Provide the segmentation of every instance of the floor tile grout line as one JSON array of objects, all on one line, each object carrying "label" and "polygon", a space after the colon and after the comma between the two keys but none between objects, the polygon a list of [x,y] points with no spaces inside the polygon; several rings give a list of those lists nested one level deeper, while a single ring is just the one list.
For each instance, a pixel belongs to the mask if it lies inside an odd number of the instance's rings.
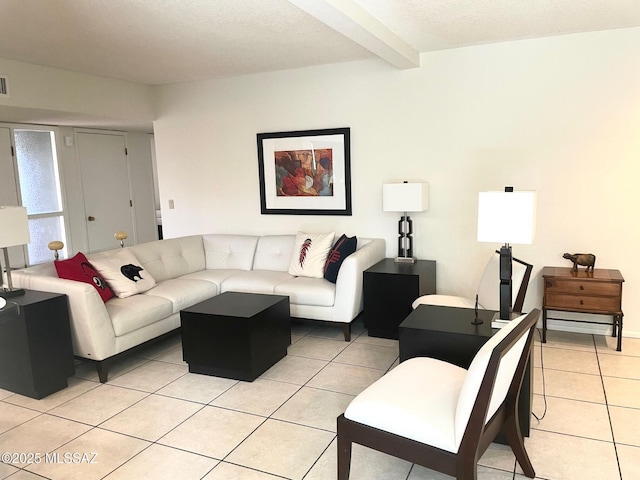
[{"label": "floor tile grout line", "polygon": [[318,462],[319,462],[322,457],[329,449],[333,443],[337,438],[337,433],[334,433],[334,437],[332,439],[328,444],[318,456],[302,477],[302,480],[306,480],[305,479],[313,469]]},{"label": "floor tile grout line", "polygon": [[[277,421],[306,428],[310,428],[328,433],[334,434],[334,439],[331,440],[323,451],[315,460],[311,466],[303,476],[302,478],[306,477],[312,469],[315,464],[319,461],[322,456],[332,444],[337,435],[336,433],[320,428],[302,424],[295,422],[274,418],[273,415],[296,394],[304,388],[310,388],[335,393],[344,394],[344,392],[336,392],[315,387],[308,385],[311,381],[332,363],[334,363],[333,359],[328,361],[323,360],[327,362],[321,369],[302,385],[299,386],[298,390],[284,402],[273,412],[255,429],[250,433],[224,457],[223,461],[227,458],[237,449],[268,420]],[[360,336],[361,334],[350,341],[350,343]],[[303,338],[309,336],[309,334],[303,336]],[[312,337],[315,338],[324,338],[322,337]],[[348,346],[341,350],[344,351]],[[351,365],[355,367],[360,365]]]},{"label": "floor tile grout line", "polygon": [[129,405],[123,409],[97,424],[92,424],[84,422],[80,420],[68,418],[61,415],[52,413],[52,410],[55,410],[55,408],[50,411],[46,412],[47,414],[57,418],[78,423],[94,428],[99,427],[106,422],[110,420],[114,417],[124,412],[130,408],[144,400],[152,395],[152,393],[144,392],[148,394],[147,395],[136,401],[133,404]]},{"label": "floor tile grout line", "polygon": [[272,476],[285,480],[293,480],[289,477],[286,477],[281,475],[251,467],[233,462],[220,460],[217,466],[213,467],[209,473],[219,466],[219,465],[223,463],[225,464],[237,466],[243,469],[246,469]]},{"label": "floor tile grout line", "polygon": [[[249,439],[259,428],[265,424],[268,420],[279,421],[286,423],[312,428],[305,425],[301,425],[294,422],[286,422],[286,421],[273,418],[272,417],[280,408],[305,386],[312,379],[310,379],[302,385],[295,385],[299,388],[291,395],[277,408],[267,417],[262,417],[263,421],[258,425],[249,433],[244,437],[240,443],[239,443],[224,456],[220,461],[223,462],[235,451]],[[314,376],[310,377],[313,378],[328,365],[332,362],[327,362],[327,364],[318,372]],[[215,407],[218,408],[224,408],[222,407]],[[258,378],[262,378],[262,374],[261,376]],[[304,335],[303,338],[306,336],[308,335]],[[241,466],[245,468],[247,467]],[[247,412],[240,412],[243,413]]]},{"label": "floor tile grout line", "polygon": [[[184,377],[187,373],[186,372],[179,377],[153,392],[146,391],[126,386],[118,385],[113,385],[119,388],[123,388],[135,391],[143,391],[146,395],[141,399],[137,403],[152,395],[155,395],[161,397],[165,397],[174,398],[185,401],[189,401],[202,406],[202,407],[196,411],[200,411],[206,406],[212,406],[216,407],[218,406],[210,405],[210,401],[208,404],[204,404],[201,402],[196,401],[178,397],[173,397],[159,393],[159,391],[174,382]],[[66,401],[55,407],[53,407],[49,410],[42,412],[44,411],[29,409],[28,407],[24,407],[20,405],[15,405],[17,407],[24,408],[32,411],[36,413],[36,416],[29,420],[37,418],[43,415],[49,415],[59,417],[64,419],[66,417],[61,417],[58,415],[50,413],[54,409],[66,404],[71,401],[88,393],[100,387],[100,383],[97,386],[87,391],[82,393],[75,397]],[[210,471],[211,471],[217,467],[218,464],[224,461],[213,457],[211,457],[187,450],[183,450],[177,447],[173,447],[168,445],[164,445],[158,441],[152,442],[143,449],[139,454],[151,447],[151,445],[155,444],[170,448],[177,450],[185,451],[187,453],[198,455],[215,460],[218,462],[216,466],[212,467]],[[298,392],[303,388],[307,388],[319,390],[324,390],[318,387],[314,387],[307,385],[310,380],[303,385],[296,385],[297,388],[295,393],[288,397],[288,399],[281,403],[280,407],[276,408],[269,416],[270,418],[288,401]],[[602,373],[602,365],[599,363],[602,358],[598,354],[603,353],[603,355],[607,355],[607,353],[600,352],[596,348],[596,353],[598,357],[598,366],[600,373],[600,383],[604,391],[604,381],[606,377]],[[605,404],[607,408],[608,416],[609,414],[609,425],[613,433],[613,427],[611,419],[611,414],[610,410],[611,406],[609,402],[609,398],[605,398]],[[310,427],[310,426],[295,422],[288,422],[285,420],[273,419],[280,421],[302,426],[309,428],[318,428],[316,427]],[[330,448],[331,442],[323,452],[315,460],[314,465],[318,462],[324,453]],[[223,392],[218,394],[214,399],[222,395],[234,386],[238,384],[237,383],[231,386],[230,386]],[[96,428],[100,428],[103,430],[107,430],[99,426],[95,426],[89,425],[91,428],[84,433],[87,433]],[[585,400],[577,399],[568,399],[587,403],[591,403],[598,404],[597,402],[590,402]],[[120,464],[116,467],[116,471],[121,466],[132,460],[135,456],[130,459]],[[333,359],[328,361],[328,362],[323,369],[327,367],[330,363],[340,363],[335,361]],[[583,438],[587,438],[591,440],[600,441],[602,442],[604,440],[592,439],[594,438],[576,436],[574,437]],[[620,468],[620,462],[617,456],[618,468],[620,477],[622,478]],[[253,468],[238,464],[239,467],[253,469],[251,470],[262,471]],[[173,362],[166,362],[162,360],[157,360],[157,359],[153,361],[156,361],[171,364],[176,364]],[[326,390],[326,391],[335,393],[339,393],[345,395],[344,392],[335,392],[332,390]],[[567,435],[562,433],[558,432],[548,432],[554,434]],[[279,382],[280,380],[268,379],[266,380]],[[134,405],[135,403],[122,410],[124,411]],[[313,465],[305,475],[306,476],[310,472],[313,467]],[[85,379],[79,378],[79,380],[92,381],[92,380]],[[71,421],[88,425],[82,422],[78,422],[74,420],[69,420]],[[513,471],[514,477],[518,475],[516,471]],[[297,335],[302,338],[308,335]],[[362,333],[357,336],[356,338],[362,337]],[[4,397],[3,400],[0,400],[0,404],[4,403]],[[143,439],[139,439],[148,442],[150,440]],[[114,432],[122,435],[126,435],[119,432]],[[64,447],[64,443],[62,446],[57,448],[59,449]],[[132,368],[131,370],[133,370],[141,365]],[[268,472],[264,472],[271,475],[275,475]],[[325,337],[313,337],[316,338],[327,338]],[[616,449],[615,445],[619,442],[613,442]],[[233,464],[233,462],[227,462],[225,463]],[[10,402],[6,402],[7,404],[12,405]],[[12,427],[11,429],[6,431],[9,431],[16,427]],[[565,397],[556,397],[559,398],[567,398]],[[244,438],[248,438],[251,434]],[[280,478],[287,478],[285,477],[281,477],[277,476]],[[371,367],[363,367],[366,368],[373,368]],[[580,372],[572,372],[575,373],[582,373]],[[194,412],[193,415],[194,415],[198,412]],[[592,342],[594,339],[592,335]],[[393,368],[393,363],[392,365],[390,368]],[[487,467],[490,468],[496,468],[494,467]],[[606,390],[605,392],[605,397],[606,397]],[[217,407],[219,408],[223,408],[225,407]],[[617,455],[617,449],[615,454]],[[248,413],[246,412],[240,412],[243,413]],[[539,429],[537,430],[546,431]],[[608,355],[613,355],[609,353]],[[628,408],[633,408],[632,406]],[[319,429],[325,431],[327,430]],[[136,436],[132,438],[137,438]],[[542,478],[541,476],[537,478]],[[363,333],[366,335],[366,332]],[[20,425],[24,424],[24,422],[21,424]]]},{"label": "floor tile grout line", "polygon": [[559,432],[557,431],[538,428],[532,430],[535,430],[539,432],[543,432],[554,435],[559,435],[574,438],[588,440],[608,444],[612,444],[616,443],[612,440],[605,440],[592,437],[563,432]]},{"label": "floor tile grout line", "polygon": [[[614,452],[616,457],[616,461],[619,475],[621,480],[623,480],[622,475],[616,440],[615,439],[615,433],[613,428],[613,424],[610,411],[608,398],[601,367],[599,354],[596,347],[596,359],[599,369],[602,388],[605,400],[606,409],[612,436]],[[592,339],[595,347],[597,346],[595,336],[592,335]]]}]

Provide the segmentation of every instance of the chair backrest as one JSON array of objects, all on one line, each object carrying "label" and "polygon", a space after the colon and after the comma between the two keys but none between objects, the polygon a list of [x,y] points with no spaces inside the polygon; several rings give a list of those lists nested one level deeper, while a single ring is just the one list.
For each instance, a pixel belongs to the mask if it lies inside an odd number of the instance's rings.
[{"label": "chair backrest", "polygon": [[[481,307],[491,310],[500,310],[499,291],[500,279],[499,274],[500,254],[496,251],[491,256],[486,266],[477,289],[478,298],[478,302]],[[512,307],[514,312],[520,312],[521,313],[533,266],[525,262],[514,257],[512,264]]]},{"label": "chair backrest", "polygon": [[[459,394],[455,416],[455,432],[456,446],[459,447],[469,428],[475,428],[475,434],[479,436],[484,425],[496,412],[511,391],[514,395],[522,381],[524,366],[530,350],[533,337],[533,333],[540,311],[536,309],[511,321],[486,342],[473,359]],[[475,417],[475,425],[470,424]]]}]

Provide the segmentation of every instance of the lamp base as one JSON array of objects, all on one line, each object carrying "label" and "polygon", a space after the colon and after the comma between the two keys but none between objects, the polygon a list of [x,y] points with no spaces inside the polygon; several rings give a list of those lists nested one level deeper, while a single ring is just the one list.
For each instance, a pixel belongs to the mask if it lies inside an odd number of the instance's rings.
[{"label": "lamp base", "polygon": [[502,319],[500,318],[500,314],[501,313],[497,312],[493,316],[491,324],[492,328],[496,328],[499,329],[505,326],[512,320],[520,316],[521,314],[522,313],[514,312],[510,312],[509,316],[509,320]]},{"label": "lamp base", "polygon": [[417,262],[417,258],[415,257],[403,257],[399,256],[394,258],[395,263],[406,263],[413,264]]},{"label": "lamp base", "polygon": [[3,288],[1,289],[0,290],[0,297],[6,298],[10,298],[23,295],[25,294],[25,290],[21,288],[19,289],[11,289]]}]

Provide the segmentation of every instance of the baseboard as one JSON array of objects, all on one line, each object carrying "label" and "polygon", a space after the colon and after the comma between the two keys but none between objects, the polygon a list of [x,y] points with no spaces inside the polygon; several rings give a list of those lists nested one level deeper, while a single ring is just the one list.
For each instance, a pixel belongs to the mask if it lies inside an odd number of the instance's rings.
[{"label": "baseboard", "polygon": [[[612,334],[612,325],[600,324],[592,324],[563,321],[561,320],[553,320],[549,319],[547,323],[547,330],[561,331],[609,336]],[[640,338],[640,332],[627,330],[623,324],[623,338]],[[542,327],[542,322],[541,320],[537,323],[540,328]]]}]

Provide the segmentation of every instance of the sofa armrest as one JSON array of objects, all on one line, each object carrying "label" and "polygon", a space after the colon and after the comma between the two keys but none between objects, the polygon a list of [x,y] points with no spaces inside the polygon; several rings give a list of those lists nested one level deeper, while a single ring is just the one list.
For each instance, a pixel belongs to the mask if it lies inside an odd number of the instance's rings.
[{"label": "sofa armrest", "polygon": [[363,309],[363,297],[362,293],[363,277],[363,271],[385,258],[386,247],[384,239],[357,239],[364,244],[345,259],[342,264],[339,271],[336,283],[334,310],[334,321],[347,323],[352,321]]},{"label": "sofa armrest", "polygon": [[32,273],[28,269],[12,271],[12,278],[16,286],[27,289],[68,295],[69,315],[74,354],[81,357],[97,360],[101,360],[115,354],[115,335],[111,321],[104,304],[98,293],[92,285],[86,283],[49,276]]}]

